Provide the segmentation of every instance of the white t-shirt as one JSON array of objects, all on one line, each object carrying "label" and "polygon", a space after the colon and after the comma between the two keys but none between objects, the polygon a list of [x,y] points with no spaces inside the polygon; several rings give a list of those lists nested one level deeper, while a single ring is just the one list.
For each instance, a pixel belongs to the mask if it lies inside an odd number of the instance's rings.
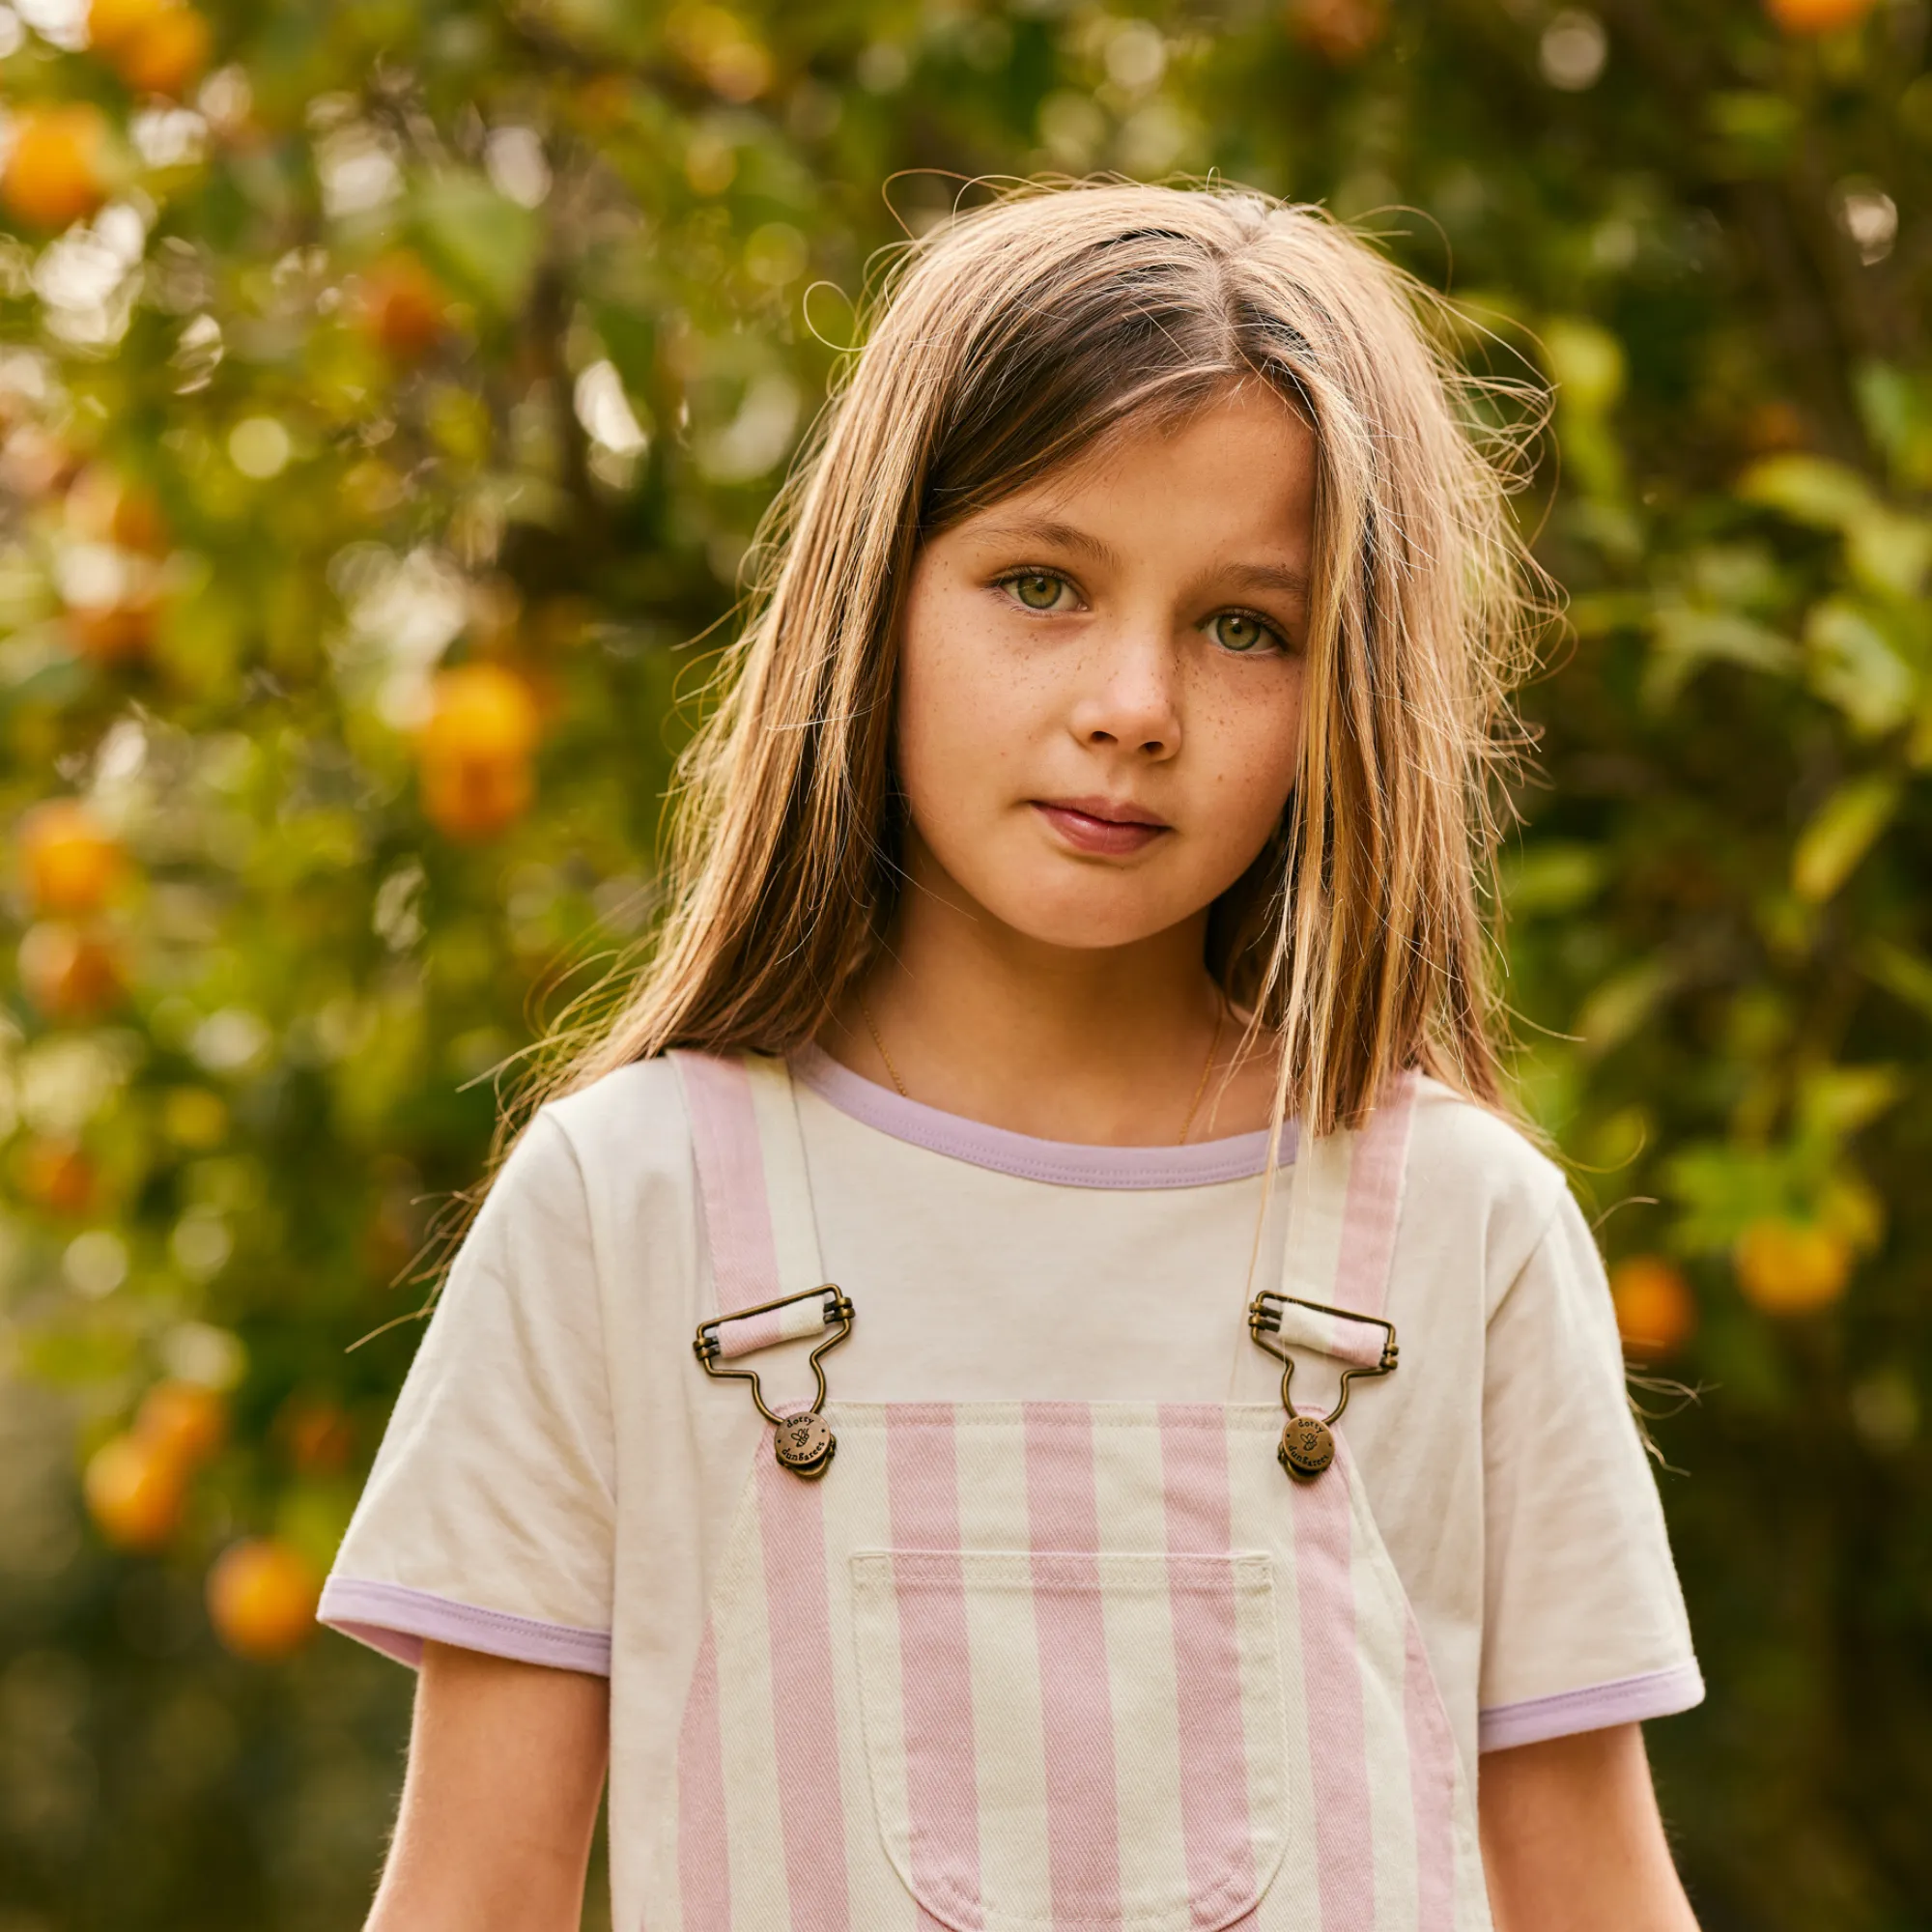
[{"label": "white t-shirt", "polygon": [[[671,1062],[635,1063],[541,1108],[484,1200],[421,1343],[323,1598],[322,1620],[412,1663],[424,1638],[604,1674],[620,1658],[612,1713],[612,1821],[650,1802],[639,1785],[676,1729],[720,1553],[745,1472],[766,1441],[748,1397],[723,1403],[691,1352],[694,1324],[716,1311],[685,1096]],[[1420,1082],[1385,1309],[1401,1337],[1397,1374],[1356,1386],[1341,1425],[1423,1638],[1466,1769],[1482,1750],[1689,1709],[1703,1693],[1655,1484],[1626,1396],[1620,1346],[1599,1252],[1559,1169],[1507,1125],[1429,1080]],[[1254,1251],[1268,1136],[1259,1132],[1171,1149],[1073,1146],[1012,1134],[906,1100],[809,1049],[794,1064],[806,1165],[825,1270],[860,1311],[850,1338],[825,1359],[835,1401],[1271,1403],[1281,1373],[1246,1331],[1249,1294],[1278,1279],[1285,1214],[1268,1212]],[[774,1404],[810,1389],[790,1348],[769,1377]],[[1327,1405],[1333,1363],[1296,1371],[1297,1406]],[[1273,1184],[1294,1186],[1292,1132]]]}]

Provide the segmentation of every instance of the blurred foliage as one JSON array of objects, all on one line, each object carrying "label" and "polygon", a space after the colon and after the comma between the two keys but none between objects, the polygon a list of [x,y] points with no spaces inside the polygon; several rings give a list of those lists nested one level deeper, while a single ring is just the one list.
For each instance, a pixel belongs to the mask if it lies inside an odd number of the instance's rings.
[{"label": "blurred foliage", "polygon": [[1373,221],[1396,255],[1464,302],[1473,360],[1529,358],[1559,384],[1557,428],[1522,513],[1572,599],[1573,629],[1525,700],[1545,747],[1504,876],[1524,1091],[1595,1196],[1634,1359],[1702,1392],[1655,1425],[1711,1701],[1652,1733],[1665,1804],[1705,1926],[1885,1932],[1932,1918],[1932,1469],[1920,1409],[1926,1371],[1932,943],[1924,888],[1932,730],[1932,366],[1925,352],[1932,151],[1927,0],[1600,0],[1594,12],[1530,0],[832,0],[816,7],[270,0],[16,0],[0,12],[0,781],[11,964],[0,1009],[0,1929],[350,1925],[366,1900],[398,1780],[409,1679],[335,1637],[305,1642],[306,1610],[414,1342],[409,1325],[347,1346],[417,1303],[440,1210],[482,1162],[499,1069],[646,918],[662,790],[709,628],[727,614],[753,523],[838,360],[873,251],[942,213],[966,177],[1042,171],[1220,172]]}]

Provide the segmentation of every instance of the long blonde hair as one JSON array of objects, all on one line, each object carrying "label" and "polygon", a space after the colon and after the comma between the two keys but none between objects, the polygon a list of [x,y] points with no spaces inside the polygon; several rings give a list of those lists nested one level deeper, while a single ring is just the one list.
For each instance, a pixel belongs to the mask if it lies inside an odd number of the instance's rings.
[{"label": "long blonde hair", "polygon": [[[1487,1104],[1501,1104],[1500,1033],[1481,886],[1498,824],[1496,774],[1516,744],[1506,700],[1545,598],[1506,501],[1543,398],[1533,385],[1472,379],[1443,346],[1459,318],[1441,298],[1324,211],[1222,185],[1180,187],[1104,182],[1007,190],[902,248],[867,303],[868,327],[760,527],[746,624],[725,659],[719,702],[678,766],[663,915],[646,963],[611,1016],[551,1041],[553,1065],[514,1104],[519,1115],[669,1046],[781,1053],[811,1039],[879,945],[895,902],[900,808],[891,770],[897,615],[918,544],[1130,423],[1187,410],[1240,380],[1270,384],[1313,427],[1318,466],[1304,736],[1293,804],[1268,847],[1210,917],[1209,969],[1281,1048],[1280,1107],[1317,1134],[1361,1119],[1394,1071],[1415,1065]],[[1516,409],[1512,433],[1490,404],[1500,389]]]}]

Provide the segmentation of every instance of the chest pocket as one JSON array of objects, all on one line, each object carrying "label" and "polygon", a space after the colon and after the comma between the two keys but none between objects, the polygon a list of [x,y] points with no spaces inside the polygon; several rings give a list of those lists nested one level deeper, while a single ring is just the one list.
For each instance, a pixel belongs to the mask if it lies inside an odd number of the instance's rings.
[{"label": "chest pocket", "polygon": [[1252,1913],[1282,1862],[1289,1831],[1284,1713],[1272,1561],[1266,1553],[860,1549],[848,1557],[866,1755],[881,1841],[900,1879],[929,1916],[958,1932],[1025,1932],[1081,1923],[1131,1932],[1216,1932]]}]

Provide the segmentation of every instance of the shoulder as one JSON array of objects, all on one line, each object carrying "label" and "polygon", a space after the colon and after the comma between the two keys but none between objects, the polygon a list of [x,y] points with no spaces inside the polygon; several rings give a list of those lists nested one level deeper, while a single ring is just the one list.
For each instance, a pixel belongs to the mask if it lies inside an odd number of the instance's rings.
[{"label": "shoulder", "polygon": [[618,1228],[639,1209],[661,1227],[665,1216],[685,1217],[695,1193],[696,1162],[680,1079],[674,1062],[661,1058],[623,1065],[532,1109],[486,1186],[477,1220],[506,1216],[550,1226],[566,1217],[593,1228]]},{"label": "shoulder", "polygon": [[635,1180],[659,1173],[668,1178],[688,1174],[692,1161],[692,1140],[681,1080],[673,1060],[661,1056],[623,1065],[570,1092],[546,1101],[531,1119],[532,1136],[540,1123],[547,1123],[550,1137],[575,1160],[587,1181],[616,1173]]},{"label": "shoulder", "polygon": [[1571,1193],[1564,1170],[1516,1124],[1426,1074],[1416,1079],[1405,1193],[1406,1208],[1461,1222],[1479,1239],[1495,1271],[1513,1274],[1537,1247]]},{"label": "shoulder", "polygon": [[1421,1075],[1415,1084],[1408,1167],[1410,1184],[1453,1189],[1505,1206],[1548,1213],[1568,1183],[1562,1168],[1518,1125],[1430,1076]]}]

